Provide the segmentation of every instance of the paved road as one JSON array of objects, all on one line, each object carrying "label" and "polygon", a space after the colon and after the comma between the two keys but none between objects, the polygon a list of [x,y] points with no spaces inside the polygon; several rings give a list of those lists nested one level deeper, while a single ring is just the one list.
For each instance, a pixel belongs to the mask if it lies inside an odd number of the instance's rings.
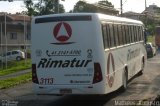
[{"label": "paved road", "polygon": [[[134,79],[129,83],[128,88],[124,93],[120,94],[114,98],[113,97],[111,101],[106,103],[105,106],[111,106],[115,104],[115,100],[152,100],[158,96],[159,94],[160,96],[160,54],[159,54],[153,58],[148,59],[147,63],[147,67],[146,67],[143,75],[138,77]],[[160,104],[160,101],[159,102]]]},{"label": "paved road", "polygon": [[47,95],[49,96],[43,95],[36,95],[32,93],[32,89],[31,86],[32,86],[31,82],[12,88],[4,90],[0,90],[0,99],[7,100],[13,100],[18,102],[18,106],[115,106],[115,101],[120,100],[140,100],[138,101],[147,100],[152,100],[159,94],[160,96],[160,54],[159,54],[153,58],[149,59],[148,59],[147,63],[147,67],[146,67],[143,75],[142,76],[138,76],[131,81],[128,86],[128,88],[125,92],[121,92],[117,91],[110,94],[103,96],[97,95],[91,96],[93,95],[85,95],[87,96],[79,95],[75,95],[59,96]]}]

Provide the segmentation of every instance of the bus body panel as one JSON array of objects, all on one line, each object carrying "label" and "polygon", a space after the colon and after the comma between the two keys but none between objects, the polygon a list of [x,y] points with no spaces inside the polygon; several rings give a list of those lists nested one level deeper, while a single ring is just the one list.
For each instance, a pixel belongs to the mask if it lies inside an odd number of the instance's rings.
[{"label": "bus body panel", "polygon": [[120,18],[112,16],[107,16],[102,14],[84,13],[79,14],[69,14],[51,15],[41,16],[33,18],[32,23],[32,64],[35,68],[32,71],[32,80],[37,79],[36,81],[33,81],[34,92],[38,94],[106,94],[116,90],[122,86],[123,73],[126,65],[128,69],[129,79],[135,75],[141,69],[141,65],[142,57],[145,57],[145,50],[143,46],[143,42],[139,43],[132,44],[128,44],[121,46],[117,46],[112,48],[104,49],[104,42],[102,27],[102,21],[109,23],[124,23],[135,24],[141,25],[141,22],[128,19],[124,18]]},{"label": "bus body panel", "polygon": [[[127,45],[124,47],[118,47],[108,50],[105,51],[106,64],[107,64],[108,57],[109,53],[112,53],[114,60],[114,67],[113,65],[110,65],[109,69],[110,71],[110,76],[114,77],[114,79],[112,87],[110,87],[108,83],[108,79],[106,78],[106,91],[104,92],[108,93],[116,90],[122,86],[122,84],[123,78],[122,80],[123,73],[125,69],[125,65],[128,69],[128,79],[130,79],[135,75],[141,70],[141,66],[142,58],[147,54],[143,54],[145,53],[145,49],[141,49],[145,47],[143,47],[143,42],[140,43],[142,44],[136,44],[136,43],[133,45]],[[105,71],[106,69],[106,75],[105,73],[106,77],[107,77],[108,73],[107,72],[108,68],[107,70],[107,65],[104,66],[106,67]],[[113,72],[113,66],[115,69]],[[110,63],[112,63],[111,61],[110,59]],[[115,72],[115,76],[114,74]]]},{"label": "bus body panel", "polygon": [[[99,26],[97,27],[98,22],[96,20],[97,16],[85,15],[83,16],[92,19],[84,20],[72,21],[72,19],[67,21],[63,21],[63,19],[60,21],[53,20],[56,22],[46,22],[46,19],[41,18],[37,18],[33,19],[32,24],[32,63],[36,65],[38,80],[39,84],[35,84],[35,92],[40,93],[48,94],[52,93],[53,94],[60,93],[60,89],[72,89],[72,93],[82,93],[82,91],[88,93],[98,93],[104,92],[103,88],[94,92],[92,91],[93,87],[92,82],[93,84],[94,63],[98,63],[100,64],[104,62],[98,61],[104,59],[101,55],[103,47],[103,42],[100,42],[102,38],[102,34],[96,37],[100,30]],[[59,15],[48,16],[51,18],[59,17]],[[72,16],[73,19],[80,16]],[[96,51],[100,51],[101,52],[97,54]],[[98,89],[95,86],[94,89]],[[101,83],[98,84],[101,86]],[[88,88],[88,90],[83,90],[86,89]]]}]

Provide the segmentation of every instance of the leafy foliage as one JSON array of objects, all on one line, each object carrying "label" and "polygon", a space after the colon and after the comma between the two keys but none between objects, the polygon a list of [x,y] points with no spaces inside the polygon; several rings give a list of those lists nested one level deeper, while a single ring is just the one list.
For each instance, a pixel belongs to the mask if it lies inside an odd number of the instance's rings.
[{"label": "leafy foliage", "polygon": [[78,1],[74,7],[73,12],[95,12],[96,10],[94,6],[86,3],[87,2],[82,1]]},{"label": "leafy foliage", "polygon": [[23,11],[23,13],[25,13],[30,16],[35,15],[36,14],[34,10],[34,4],[32,0],[26,0],[24,1],[25,7],[26,7],[28,11],[26,12]]},{"label": "leafy foliage", "polygon": [[155,33],[155,26],[157,25],[153,24],[148,24],[147,27],[147,29],[150,34],[150,35],[154,35]]},{"label": "leafy foliage", "polygon": [[[108,8],[109,7],[114,8],[114,7],[111,2],[109,2],[106,0],[101,0],[103,1],[99,1],[97,6],[97,4],[91,4],[87,3],[84,1],[78,1],[74,7],[73,12],[96,12],[100,10],[101,9],[99,7],[103,7],[101,10],[102,10],[102,9],[107,7]],[[104,11],[106,11],[105,8]]]},{"label": "leafy foliage", "polygon": [[103,1],[99,1],[98,4],[104,6],[110,7],[114,7],[111,2],[110,2],[106,0],[101,0]]},{"label": "leafy foliage", "polygon": [[64,13],[65,11],[64,6],[61,4],[58,5],[57,2],[57,0],[39,0],[39,2],[35,3],[34,4],[33,0],[25,0],[24,3],[27,9],[27,15],[31,16],[34,15],[35,16],[40,15],[55,14],[57,10],[56,9],[57,5],[59,8],[59,13]]}]

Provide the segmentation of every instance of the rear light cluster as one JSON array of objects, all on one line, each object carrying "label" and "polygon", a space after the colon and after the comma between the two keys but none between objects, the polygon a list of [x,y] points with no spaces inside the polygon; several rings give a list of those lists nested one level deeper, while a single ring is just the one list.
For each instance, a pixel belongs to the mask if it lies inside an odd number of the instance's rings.
[{"label": "rear light cluster", "polygon": [[99,63],[94,63],[94,71],[93,84],[96,83],[100,82],[100,80],[101,82],[103,78],[102,77],[102,72],[101,67]]},{"label": "rear light cluster", "polygon": [[37,75],[36,70],[36,64],[32,64],[32,82],[35,83],[39,84]]}]

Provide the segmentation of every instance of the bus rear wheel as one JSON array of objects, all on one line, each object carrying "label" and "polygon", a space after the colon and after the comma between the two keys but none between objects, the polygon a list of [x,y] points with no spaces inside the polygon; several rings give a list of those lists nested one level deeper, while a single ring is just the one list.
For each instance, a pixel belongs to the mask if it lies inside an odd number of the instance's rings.
[{"label": "bus rear wheel", "polygon": [[121,91],[125,91],[127,89],[128,79],[128,73],[126,69],[125,69],[123,73],[122,80],[122,84],[123,84],[121,88]]},{"label": "bus rear wheel", "polygon": [[145,64],[144,63],[144,59],[142,59],[141,64],[141,69],[139,73],[139,75],[142,75],[143,73]]}]

